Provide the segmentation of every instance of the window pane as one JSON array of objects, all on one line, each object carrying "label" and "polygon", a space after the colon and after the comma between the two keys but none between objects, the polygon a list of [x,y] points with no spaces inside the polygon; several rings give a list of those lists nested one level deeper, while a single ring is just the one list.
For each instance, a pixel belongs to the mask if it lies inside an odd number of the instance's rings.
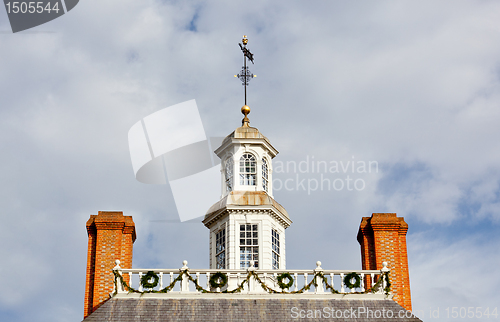
[{"label": "window pane", "polygon": [[243,185],[255,185],[255,179],[250,176],[255,176],[256,170],[256,163],[255,158],[252,154],[248,153],[246,153],[241,156],[240,161],[239,170],[240,168],[240,184]]},{"label": "window pane", "polygon": [[279,237],[279,233],[275,230],[273,228],[272,233],[273,237],[272,238],[272,251],[273,249],[272,256],[272,268],[275,269],[279,269],[279,263],[280,259],[279,258],[280,250]]}]

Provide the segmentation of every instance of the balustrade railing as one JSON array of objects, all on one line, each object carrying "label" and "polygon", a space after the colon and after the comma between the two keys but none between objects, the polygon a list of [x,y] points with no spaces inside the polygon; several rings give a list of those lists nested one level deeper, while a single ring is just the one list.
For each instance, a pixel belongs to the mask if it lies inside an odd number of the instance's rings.
[{"label": "balustrade railing", "polygon": [[[116,266],[113,270],[115,277],[115,285],[114,294],[121,293],[239,293],[247,294],[264,293],[283,293],[294,294],[303,293],[326,294],[390,294],[389,269],[384,261],[382,270],[324,270],[321,266],[321,261],[316,263],[317,267],[312,270],[267,270],[254,268],[252,263],[249,269],[192,269],[187,267],[187,261],[183,261],[183,267],[176,269],[124,269],[119,266],[120,261],[116,260]],[[122,277],[128,275],[128,280]]]}]

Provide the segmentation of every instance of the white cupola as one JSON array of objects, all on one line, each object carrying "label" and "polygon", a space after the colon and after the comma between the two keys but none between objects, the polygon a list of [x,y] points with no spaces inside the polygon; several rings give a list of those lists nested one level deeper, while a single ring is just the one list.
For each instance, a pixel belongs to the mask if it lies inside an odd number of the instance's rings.
[{"label": "white cupola", "polygon": [[214,151],[221,160],[221,199],[209,209],[203,221],[206,227],[210,229],[210,267],[214,269],[240,269],[249,267],[252,260],[257,269],[286,269],[285,244],[285,230],[292,223],[285,209],[273,199],[272,186],[272,160],[278,153],[267,138],[255,128],[249,126],[249,120],[247,116],[250,112],[250,108],[245,104],[241,110],[245,116],[242,125],[224,139],[221,146]]},{"label": "white cupola", "polygon": [[222,168],[222,197],[233,191],[263,191],[272,197],[272,159],[276,156],[278,152],[271,144],[267,138],[260,133],[258,129],[249,126],[249,121],[247,115],[250,111],[249,107],[246,105],[242,107],[242,112],[246,113],[243,121],[243,125],[225,138],[222,144],[215,152],[221,160]]}]

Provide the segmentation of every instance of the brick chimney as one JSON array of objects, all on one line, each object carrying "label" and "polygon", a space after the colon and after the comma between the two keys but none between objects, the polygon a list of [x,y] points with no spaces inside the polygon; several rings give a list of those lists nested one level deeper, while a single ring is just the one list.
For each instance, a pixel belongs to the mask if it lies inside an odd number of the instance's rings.
[{"label": "brick chimney", "polygon": [[[133,244],[136,238],[135,225],[131,216],[123,216],[123,212],[119,211],[99,211],[97,215],[91,215],[86,224],[88,236],[88,249],[84,311],[84,319],[98,308],[108,298],[114,287],[112,270],[115,265],[115,260],[120,260],[122,268],[132,268],[132,256]],[[128,276],[123,276],[126,281]]]},{"label": "brick chimney", "polygon": [[411,310],[411,300],[409,276],[407,253],[406,236],[408,226],[403,217],[397,217],[395,213],[373,213],[371,217],[363,217],[358,232],[357,239],[361,246],[362,262],[362,270],[380,270],[384,261],[388,263],[388,266],[391,270],[389,277],[391,282],[391,290],[394,295],[394,300],[407,310]]}]

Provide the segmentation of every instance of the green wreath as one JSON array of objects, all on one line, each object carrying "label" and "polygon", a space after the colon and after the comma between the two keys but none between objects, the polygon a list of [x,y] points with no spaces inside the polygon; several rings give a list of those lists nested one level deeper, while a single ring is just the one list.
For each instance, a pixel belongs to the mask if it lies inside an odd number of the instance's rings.
[{"label": "green wreath", "polygon": [[[357,273],[353,272],[346,275],[343,280],[346,287],[350,289],[354,289],[360,287],[361,283],[361,278]],[[352,279],[355,279],[355,283],[351,283]]]},{"label": "green wreath", "polygon": [[[221,272],[216,272],[218,273],[213,274],[210,279],[210,284],[212,288],[220,288],[226,285],[228,280],[227,275]],[[221,280],[220,281],[220,282],[217,281]]]},{"label": "green wreath", "polygon": [[[279,287],[283,290],[284,289],[288,289],[293,286],[294,280],[290,273],[285,272],[277,276],[277,283]],[[288,281],[286,284],[282,281],[285,279],[288,279]]]},{"label": "green wreath", "polygon": [[[141,277],[141,284],[144,288],[151,289],[152,289],[158,285],[159,279],[158,275],[156,274],[152,271],[148,271],[146,274]],[[151,282],[150,281],[152,277],[154,280],[155,281]]]}]

